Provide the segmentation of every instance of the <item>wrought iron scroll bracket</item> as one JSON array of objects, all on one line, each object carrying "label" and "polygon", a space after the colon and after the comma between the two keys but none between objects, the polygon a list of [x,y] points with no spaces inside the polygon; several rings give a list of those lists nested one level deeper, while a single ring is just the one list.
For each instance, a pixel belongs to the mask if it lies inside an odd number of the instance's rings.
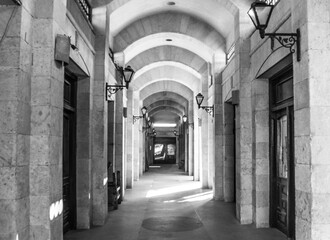
[{"label": "wrought iron scroll bracket", "polygon": [[133,115],[133,124],[138,120],[144,117],[142,116],[137,116]]},{"label": "wrought iron scroll bracket", "polygon": [[210,116],[214,117],[214,105],[210,106],[201,106],[200,108],[204,109]]},{"label": "wrought iron scroll bracket", "polygon": [[[265,36],[269,36],[271,40],[271,48],[273,51],[274,47],[274,39],[276,39],[282,47],[287,48],[289,48],[291,53],[295,53],[296,51],[297,57],[297,61],[300,61],[301,59],[300,35],[300,31],[301,30],[297,29],[296,33],[265,33]],[[296,44],[296,48],[295,46]]]},{"label": "wrought iron scroll bracket", "polygon": [[127,86],[122,85],[109,85],[107,82],[106,84],[106,92],[105,97],[106,95],[106,101],[109,101],[111,97],[111,95],[115,94],[120,90],[124,90],[122,89]]}]

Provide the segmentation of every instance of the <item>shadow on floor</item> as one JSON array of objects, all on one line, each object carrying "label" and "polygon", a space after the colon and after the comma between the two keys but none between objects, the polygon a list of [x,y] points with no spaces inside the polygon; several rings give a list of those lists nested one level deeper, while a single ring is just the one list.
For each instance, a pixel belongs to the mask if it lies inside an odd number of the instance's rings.
[{"label": "shadow on floor", "polygon": [[201,183],[192,181],[192,177],[188,176],[175,165],[160,165],[160,167],[150,168],[148,172],[144,174],[139,181],[135,182],[133,190],[127,190],[124,201],[117,210],[109,212],[107,220],[104,226],[93,228],[90,230],[69,231],[64,237],[65,240],[89,240],[93,239],[102,240],[158,240],[162,239],[177,240],[283,240],[287,239],[281,232],[275,229],[257,229],[252,225],[240,225],[235,216],[235,204],[212,200],[212,190],[208,189],[201,189]]}]

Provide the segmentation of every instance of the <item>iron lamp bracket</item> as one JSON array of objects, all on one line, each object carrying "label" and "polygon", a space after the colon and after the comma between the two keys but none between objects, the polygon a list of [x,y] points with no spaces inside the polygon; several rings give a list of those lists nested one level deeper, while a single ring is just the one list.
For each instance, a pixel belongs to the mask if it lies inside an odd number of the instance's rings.
[{"label": "iron lamp bracket", "polygon": [[210,116],[214,117],[214,105],[210,106],[200,106],[200,108],[205,110]]},{"label": "iron lamp bracket", "polygon": [[137,116],[133,115],[133,124],[138,120],[144,117],[142,116]]},{"label": "iron lamp bracket", "polygon": [[107,82],[106,84],[106,92],[105,97],[106,95],[106,101],[110,101],[111,97],[111,95],[115,94],[120,90],[122,90],[127,87],[124,85],[109,85]]},{"label": "iron lamp bracket", "polygon": [[[296,33],[264,33],[264,35],[269,37],[271,40],[271,48],[273,51],[274,47],[274,40],[276,39],[282,47],[287,48],[289,48],[291,53],[295,53],[296,51],[297,57],[297,61],[299,61],[301,60],[301,56],[300,35],[300,31],[301,30],[297,29]],[[296,48],[294,48],[294,47],[296,43]]]}]

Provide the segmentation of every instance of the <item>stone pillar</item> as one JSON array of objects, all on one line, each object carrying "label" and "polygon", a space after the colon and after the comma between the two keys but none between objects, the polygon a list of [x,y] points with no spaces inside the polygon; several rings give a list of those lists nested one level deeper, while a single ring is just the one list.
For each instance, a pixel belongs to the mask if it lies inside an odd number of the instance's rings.
[{"label": "stone pillar", "polygon": [[189,150],[188,159],[189,157],[188,172],[189,176],[193,176],[194,174],[194,133],[194,103],[194,99],[189,101],[189,109],[188,120],[187,125],[188,123],[188,130],[187,128],[188,134],[188,138],[189,136],[188,143],[188,152]]},{"label": "stone pillar", "polygon": [[[194,181],[199,181],[200,179],[200,163],[201,155],[200,157],[201,149],[200,145],[201,139],[201,134],[200,130],[201,126],[201,120],[199,117],[200,112],[199,111],[197,105],[198,104],[194,104],[194,113],[197,113],[195,114],[194,115],[194,160],[193,167],[194,165],[193,171],[194,177]],[[199,93],[195,93],[194,96],[198,94]]]},{"label": "stone pillar", "polygon": [[234,131],[235,125],[234,119],[234,115],[235,107],[230,103],[224,103],[224,113],[223,136],[223,148],[224,152],[223,157],[224,157],[223,166],[223,196],[225,202],[234,202],[234,194],[235,188],[234,184],[235,172],[235,155],[234,151],[235,147],[234,145],[235,141]]},{"label": "stone pillar", "polygon": [[133,187],[134,177],[134,164],[133,143],[135,137],[134,134],[134,129],[135,125],[133,125],[133,116],[134,112],[133,103],[133,91],[128,89],[127,93],[128,97],[127,110],[127,132],[126,137],[127,135],[126,142],[126,154],[127,158],[126,173],[126,186],[131,189]]},{"label": "stone pillar", "polygon": [[[205,188],[209,188],[209,183],[208,179],[209,175],[209,156],[208,152],[209,148],[208,149],[209,142],[208,121],[210,116],[209,115],[205,110],[201,109],[199,110],[202,124],[201,125],[200,144],[201,152],[200,156],[201,156],[200,162],[201,160],[201,179],[202,187]],[[201,104],[203,105],[207,105],[208,103],[208,94],[207,89],[201,93],[205,96],[203,103]],[[208,88],[207,83],[203,88]]]},{"label": "stone pillar", "polygon": [[77,148],[76,155],[76,171],[77,215],[77,229],[89,229],[91,226],[91,217],[90,219],[91,211],[91,180],[92,182],[91,175],[92,135],[92,116],[91,112],[92,106],[91,82],[92,80],[88,77],[77,80],[77,104],[76,108],[77,120],[76,130],[77,134],[76,141]]},{"label": "stone pillar", "polygon": [[107,158],[108,162],[110,168],[108,172],[109,176],[108,175],[109,179],[112,179],[112,174],[115,170],[114,166],[115,160],[115,149],[114,145],[115,139],[115,102],[113,101],[109,101],[108,104],[108,160]]},{"label": "stone pillar", "polygon": [[184,130],[183,132],[184,136],[183,134],[184,140],[184,162],[185,160],[184,168],[186,173],[188,173],[188,164],[189,148],[188,139],[189,141],[188,128],[188,123],[186,123],[188,122],[184,123]]},{"label": "stone pillar", "polygon": [[307,240],[322,240],[329,239],[330,233],[330,212],[329,205],[330,187],[329,183],[330,179],[329,145],[330,137],[329,119],[330,113],[330,99],[329,95],[330,87],[329,81],[330,71],[329,65],[330,47],[330,21],[329,17],[330,11],[330,2],[326,0],[293,0],[292,6],[293,29],[300,28],[302,37],[301,46],[301,62],[294,61],[294,89],[295,161],[296,207],[296,239]]},{"label": "stone pillar", "polygon": [[218,74],[215,78],[215,101],[214,99],[215,105],[215,115],[214,122],[215,128],[214,126],[215,136],[215,172],[213,194],[215,200],[223,200],[223,106],[222,101],[223,103],[222,96],[222,75]]},{"label": "stone pillar", "polygon": [[144,123],[146,121],[142,121],[140,124],[139,135],[139,143],[140,141],[139,150],[139,157],[140,165],[139,172],[139,176],[142,176],[144,171],[145,171],[145,133],[143,129]]},{"label": "stone pillar", "polygon": [[254,145],[253,154],[253,194],[252,198],[253,202],[253,221],[257,228],[262,227],[269,227],[269,218],[270,208],[269,203],[270,185],[269,152],[269,138],[270,140],[269,131],[269,92],[268,94],[269,84],[267,79],[257,79],[252,82],[252,96],[253,100],[252,104],[253,108],[253,147]]},{"label": "stone pillar", "polygon": [[[135,181],[139,180],[140,162],[140,157],[139,150],[141,142],[140,141],[139,127],[142,121],[143,123],[144,119],[140,119],[136,121],[133,126],[133,152],[133,168],[134,170],[133,175],[134,181]],[[139,101],[137,97],[137,93],[135,92],[133,92],[133,108],[134,110],[133,115],[137,115],[138,116],[142,115],[139,104]]]},{"label": "stone pillar", "polygon": [[[127,160],[128,156],[127,149],[127,143],[128,141],[127,132],[127,92],[126,90],[122,93],[124,94],[123,99],[123,146],[122,153],[123,159],[122,157],[123,166],[123,170],[121,175],[122,189],[122,199],[124,196],[126,191],[127,183],[127,176],[126,174],[128,169],[127,166]],[[132,179],[132,176],[130,176],[130,179]]]},{"label": "stone pillar", "polygon": [[[181,141],[179,137],[175,137],[176,139],[176,164],[178,164],[180,160],[180,149],[181,151],[180,147],[180,143]],[[181,133],[180,132],[179,130],[177,134]]]},{"label": "stone pillar", "polygon": [[[215,172],[215,132],[214,117],[207,114],[208,116],[208,188],[213,189],[214,185],[214,181],[215,175],[214,170]],[[208,106],[210,106],[214,105],[214,93],[211,95],[213,95],[211,99],[208,102]],[[214,91],[214,85],[212,88],[213,88]]]},{"label": "stone pillar", "polygon": [[95,78],[93,86],[93,137],[92,144],[93,148],[92,155],[92,200],[93,204],[92,211],[92,223],[97,226],[104,225],[107,214],[107,206],[108,201],[107,196],[107,187],[106,182],[107,176],[107,151],[108,123],[107,116],[108,114],[107,109],[108,105],[104,96],[105,81],[107,74],[108,67],[109,69],[107,51],[107,38],[101,34],[96,34],[95,43],[96,41],[95,48],[96,53],[95,56]]},{"label": "stone pillar", "polygon": [[62,202],[62,145],[63,123],[63,97],[64,75],[64,68],[61,63],[54,61],[55,38],[57,34],[62,34],[65,27],[65,22],[66,16],[65,11],[60,11],[60,9],[66,9],[66,1],[44,0],[46,1],[35,1],[35,18],[33,22],[33,68],[31,90],[31,124],[30,177],[30,239],[62,239],[62,228],[63,226],[62,215],[50,216],[50,207]]},{"label": "stone pillar", "polygon": [[[0,21],[2,24],[0,27],[0,35],[2,39],[0,47],[0,116],[0,194],[0,239],[17,239],[24,240],[29,239],[30,212],[29,189],[29,172],[30,156],[30,118],[31,110],[30,105],[32,50],[32,17],[34,1],[26,2],[25,0],[22,7],[8,6],[0,6]],[[49,227],[49,199],[46,198],[39,207],[42,211],[42,215]],[[33,139],[42,146],[41,137]],[[49,161],[49,148],[45,148],[47,159]],[[5,35],[5,27],[8,23],[8,30]],[[49,197],[49,191],[45,190],[45,194]],[[41,161],[39,156],[34,162]],[[49,136],[43,137],[49,142]],[[49,184],[46,184],[46,188],[49,189]],[[49,178],[49,171],[46,173]],[[37,210],[31,210],[35,213]],[[47,235],[50,236],[49,230]]]},{"label": "stone pillar", "polygon": [[123,112],[123,92],[119,90],[116,94],[115,105],[116,105],[115,122],[115,164],[114,164],[116,173],[118,171],[122,172],[121,173],[121,187],[122,189],[126,186],[124,186],[124,182],[122,181],[125,168],[124,163],[124,133]]},{"label": "stone pillar", "polygon": [[237,48],[238,54],[236,61],[238,61],[239,69],[239,82],[240,86],[239,93],[239,106],[236,115],[237,122],[236,123],[237,128],[236,133],[236,158],[237,162],[236,167],[236,182],[237,186],[236,193],[236,213],[237,217],[242,224],[247,224],[252,223],[252,122],[251,99],[251,87],[248,76],[250,61],[249,53],[250,49],[249,40],[244,41],[240,39],[238,50]]}]

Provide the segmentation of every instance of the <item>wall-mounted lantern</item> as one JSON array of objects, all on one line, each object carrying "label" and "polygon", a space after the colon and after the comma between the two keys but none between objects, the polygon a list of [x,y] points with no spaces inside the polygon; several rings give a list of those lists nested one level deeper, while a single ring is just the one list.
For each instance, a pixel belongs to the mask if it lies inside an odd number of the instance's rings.
[{"label": "wall-mounted lantern", "polygon": [[188,118],[187,117],[186,115],[183,115],[182,118],[183,123],[186,123]]},{"label": "wall-mounted lantern", "polygon": [[152,122],[150,121],[150,117],[147,122],[147,126],[142,128],[144,129],[142,130],[147,130],[148,129],[152,126]]},{"label": "wall-mounted lantern", "polygon": [[199,109],[201,108],[205,110],[210,116],[214,117],[214,105],[210,106],[201,106],[202,103],[204,99],[204,96],[200,93],[196,95],[196,101]]},{"label": "wall-mounted lantern", "polygon": [[133,124],[138,120],[145,117],[147,112],[147,108],[145,106],[141,108],[142,116],[140,115],[141,116],[137,116],[133,115]]},{"label": "wall-mounted lantern", "polygon": [[110,84],[106,83],[106,100],[109,101],[111,97],[111,95],[116,93],[124,88],[128,89],[129,85],[129,84],[131,81],[135,72],[134,71],[130,66],[128,66],[125,68],[121,67],[116,64],[115,65],[115,66],[117,70],[121,75],[121,76],[125,83],[125,85],[108,85]]},{"label": "wall-mounted lantern", "polygon": [[156,137],[157,134],[155,129],[152,129],[154,130],[150,133],[148,133],[148,136],[155,137]]},{"label": "wall-mounted lantern", "polygon": [[[260,36],[262,39],[266,36],[270,36],[272,49],[274,48],[274,38],[285,48],[289,48],[291,53],[297,52],[297,61],[300,61],[301,57],[300,50],[300,31],[298,28],[295,33],[265,33],[265,31],[268,26],[269,21],[274,8],[274,4],[269,4],[261,0],[257,0],[251,4],[251,9],[247,12],[257,30],[259,30]],[[296,50],[293,48],[296,42]]]}]

